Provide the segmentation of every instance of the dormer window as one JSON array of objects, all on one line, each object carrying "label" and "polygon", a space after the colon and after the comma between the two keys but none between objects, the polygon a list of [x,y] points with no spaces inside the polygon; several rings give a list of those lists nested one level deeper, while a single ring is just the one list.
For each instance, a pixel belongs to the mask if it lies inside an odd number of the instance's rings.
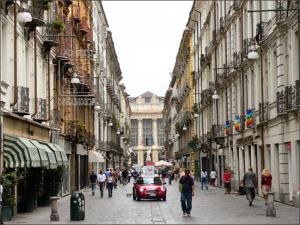
[{"label": "dormer window", "polygon": [[151,97],[146,97],[144,98],[145,104],[150,104],[151,102]]}]

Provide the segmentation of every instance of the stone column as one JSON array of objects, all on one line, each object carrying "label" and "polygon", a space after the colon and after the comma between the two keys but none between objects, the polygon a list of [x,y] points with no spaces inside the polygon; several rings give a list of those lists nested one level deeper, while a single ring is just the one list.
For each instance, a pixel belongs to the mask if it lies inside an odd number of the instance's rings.
[{"label": "stone column", "polygon": [[138,164],[140,165],[144,165],[144,153],[142,149],[138,149]]},{"label": "stone column", "polygon": [[154,144],[152,145],[157,146],[158,146],[158,139],[157,124],[157,120],[155,117],[153,120],[153,124],[152,131]]},{"label": "stone column", "polygon": [[275,145],[271,145],[271,165],[272,183],[272,190],[274,191],[275,195],[275,200],[279,200],[279,156],[278,147]]},{"label": "stone column", "polygon": [[[261,162],[262,158],[262,156],[261,147],[259,146],[257,146],[257,166],[258,170],[257,174],[258,178],[258,193],[260,196],[262,192],[261,187],[261,174],[263,169],[262,166]],[[269,169],[270,171],[270,168]]]},{"label": "stone column", "polygon": [[138,145],[141,146],[144,144],[142,142],[143,138],[143,128],[142,119],[138,119]]},{"label": "stone column", "polygon": [[294,204],[299,201],[299,195],[297,195],[298,190],[300,182],[299,179],[299,157],[300,147],[297,141],[292,141],[291,144],[291,164],[292,172],[293,190],[293,196]]},{"label": "stone column", "polygon": [[245,160],[243,154],[244,149],[243,151],[240,147],[239,149],[239,170],[240,178],[239,176],[240,180],[238,181],[239,183],[241,179],[242,181],[245,172],[244,170],[244,166]]},{"label": "stone column", "polygon": [[250,146],[251,161],[250,163],[252,168],[254,172],[258,175],[258,173],[261,171],[257,171],[256,168],[256,161],[255,150],[255,146],[253,145]]},{"label": "stone column", "polygon": [[279,183],[280,191],[279,193],[280,201],[287,203],[289,202],[289,168],[288,153],[286,149],[285,144],[280,144],[279,147],[279,177],[280,185]]}]

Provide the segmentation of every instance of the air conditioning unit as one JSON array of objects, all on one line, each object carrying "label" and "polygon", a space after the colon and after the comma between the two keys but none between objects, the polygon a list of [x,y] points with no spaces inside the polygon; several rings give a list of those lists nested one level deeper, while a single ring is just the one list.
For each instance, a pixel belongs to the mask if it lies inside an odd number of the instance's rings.
[{"label": "air conditioning unit", "polygon": [[36,121],[42,122],[43,121],[47,120],[47,99],[44,99],[38,98],[36,99],[35,99],[37,106],[37,114],[32,118]]},{"label": "air conditioning unit", "polygon": [[[13,112],[22,116],[25,115],[29,115],[29,88],[20,86],[18,86],[17,89],[17,102],[13,107]],[[14,88],[13,89],[14,91]]]}]

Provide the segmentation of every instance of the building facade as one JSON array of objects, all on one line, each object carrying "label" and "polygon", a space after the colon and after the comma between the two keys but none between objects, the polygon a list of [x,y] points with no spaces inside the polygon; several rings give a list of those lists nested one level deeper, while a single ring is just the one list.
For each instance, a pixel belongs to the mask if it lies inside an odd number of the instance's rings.
[{"label": "building facade", "polygon": [[164,146],[164,123],[162,114],[164,99],[161,97],[157,96],[150,92],[147,92],[135,98],[130,98],[129,102],[131,110],[131,132],[130,145],[132,150],[131,157],[131,165],[135,164],[144,165],[145,162],[149,160],[153,162],[156,162],[165,157]]},{"label": "building facade", "polygon": [[[299,134],[299,98],[300,94],[299,81],[299,17],[297,1],[235,1],[195,1],[191,11],[187,25],[192,32],[193,46],[194,69],[195,73],[196,107],[201,115],[196,119],[198,143],[201,160],[199,166],[209,171],[214,167],[219,175],[218,185],[222,185],[222,175],[225,167],[233,172],[233,185],[236,190],[245,173],[251,166],[258,176],[258,183],[260,183],[261,172],[265,168],[269,168],[273,177],[273,190],[275,194],[275,199],[287,203],[296,204],[299,198],[299,153],[300,149]],[[261,196],[261,188],[258,184],[258,192]]]}]

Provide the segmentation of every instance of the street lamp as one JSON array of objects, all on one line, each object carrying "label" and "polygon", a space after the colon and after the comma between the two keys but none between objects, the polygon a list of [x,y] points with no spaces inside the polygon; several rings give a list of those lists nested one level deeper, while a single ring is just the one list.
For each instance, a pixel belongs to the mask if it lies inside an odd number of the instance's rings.
[{"label": "street lamp", "polygon": [[186,125],[184,123],[183,129],[182,127],[183,131],[184,131],[188,130],[187,129]]},{"label": "street lamp", "polygon": [[113,125],[112,121],[110,120],[108,124],[108,126],[112,127]]},{"label": "street lamp", "polygon": [[178,133],[176,133],[176,137],[179,138],[180,134]]},{"label": "street lamp", "polygon": [[257,51],[255,50],[253,50],[249,52],[247,56],[248,58],[248,59],[252,60],[256,60],[259,59],[259,55]]},{"label": "street lamp", "polygon": [[94,109],[99,112],[101,109],[100,105],[95,105]]},{"label": "street lamp", "polygon": [[218,100],[219,99],[219,95],[218,95],[216,90],[215,90],[213,95],[212,98],[214,100]]},{"label": "street lamp", "polygon": [[198,118],[199,116],[199,114],[198,113],[194,113],[194,118]]},{"label": "street lamp", "polygon": [[17,16],[17,20],[22,23],[24,23],[31,22],[32,20],[32,16],[29,12],[25,11],[19,11],[18,15]]},{"label": "street lamp", "polygon": [[118,128],[117,133],[119,136],[120,132],[120,129]]},{"label": "street lamp", "polygon": [[79,84],[80,82],[80,81],[77,74],[75,73],[74,72],[72,79],[71,80],[71,84]]}]

